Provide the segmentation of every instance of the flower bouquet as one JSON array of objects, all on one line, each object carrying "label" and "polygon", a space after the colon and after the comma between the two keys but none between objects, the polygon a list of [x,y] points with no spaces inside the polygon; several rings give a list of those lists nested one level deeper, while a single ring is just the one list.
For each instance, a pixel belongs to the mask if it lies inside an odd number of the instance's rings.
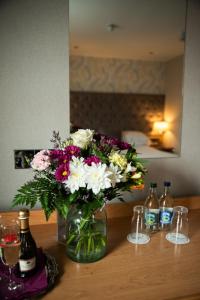
[{"label": "flower bouquet", "polygon": [[80,129],[72,134],[67,140],[62,141],[58,133],[54,132],[52,140],[54,146],[54,150],[42,150],[35,155],[31,163],[31,166],[35,173],[33,180],[26,183],[19,190],[13,201],[13,205],[25,205],[33,208],[36,204],[39,201],[45,213],[47,221],[53,211],[57,210],[60,215],[67,220],[67,232],[66,239],[68,256],[77,261],[93,261],[98,259],[105,254],[107,241],[106,234],[106,219],[104,205],[115,197],[122,201],[121,191],[131,191],[135,189],[143,188],[145,169],[142,163],[138,158],[134,146],[120,141],[118,139],[99,134],[89,129]]}]

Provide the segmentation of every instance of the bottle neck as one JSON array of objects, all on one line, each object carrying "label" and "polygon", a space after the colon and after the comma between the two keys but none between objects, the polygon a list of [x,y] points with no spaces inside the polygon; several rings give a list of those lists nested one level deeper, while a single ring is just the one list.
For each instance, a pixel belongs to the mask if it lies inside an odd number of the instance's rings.
[{"label": "bottle neck", "polygon": [[170,188],[167,186],[165,186],[164,189],[164,195],[166,195],[170,193]]},{"label": "bottle neck", "polygon": [[20,231],[21,233],[25,233],[30,231],[29,226],[29,219],[27,218],[25,219],[20,219]]},{"label": "bottle neck", "polygon": [[157,191],[155,187],[150,187],[150,193],[151,195],[154,194],[156,195],[157,193]]}]

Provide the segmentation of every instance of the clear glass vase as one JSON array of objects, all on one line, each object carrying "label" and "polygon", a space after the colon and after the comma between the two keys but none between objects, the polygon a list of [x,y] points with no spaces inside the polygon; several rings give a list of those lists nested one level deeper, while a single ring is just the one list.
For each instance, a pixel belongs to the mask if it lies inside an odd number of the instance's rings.
[{"label": "clear glass vase", "polygon": [[106,211],[104,207],[92,213],[88,213],[80,208],[75,206],[70,209],[67,219],[66,226],[66,246],[67,255],[73,260],[77,262],[83,263],[87,263],[96,261],[102,258],[106,254],[107,244],[107,220]]}]

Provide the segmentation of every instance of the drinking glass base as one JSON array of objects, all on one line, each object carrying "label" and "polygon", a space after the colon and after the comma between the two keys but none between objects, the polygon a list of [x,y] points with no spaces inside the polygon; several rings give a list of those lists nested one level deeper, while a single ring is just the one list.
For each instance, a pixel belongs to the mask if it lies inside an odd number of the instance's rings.
[{"label": "drinking glass base", "polygon": [[134,244],[146,244],[150,241],[150,237],[148,235],[141,233],[135,234],[137,233],[132,233],[134,234],[128,234],[127,239],[130,242]]},{"label": "drinking glass base", "polygon": [[190,240],[186,235],[179,233],[169,233],[166,235],[166,239],[170,242],[174,244],[186,244],[190,242]]},{"label": "drinking glass base", "polygon": [[13,291],[18,290],[22,288],[22,285],[13,281],[11,282],[9,282],[8,286],[8,290],[11,291]]}]

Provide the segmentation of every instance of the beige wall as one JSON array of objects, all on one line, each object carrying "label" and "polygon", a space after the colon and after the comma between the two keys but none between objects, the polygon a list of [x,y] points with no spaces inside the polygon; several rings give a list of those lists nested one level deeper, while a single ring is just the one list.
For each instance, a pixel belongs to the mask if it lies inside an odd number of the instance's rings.
[{"label": "beige wall", "polygon": [[181,135],[182,111],[182,101],[183,97],[182,93],[183,87],[183,57],[181,56],[167,62],[166,65],[166,70],[165,99],[165,106],[164,119],[169,122],[169,129],[164,135],[163,142],[165,146],[169,148],[174,146],[174,150],[178,153],[180,153]]},{"label": "beige wall", "polygon": [[159,62],[138,61],[125,59],[100,58],[77,56],[70,56],[70,89],[73,91],[84,91],[107,92],[135,93],[146,94],[165,94],[165,63]]},{"label": "beige wall", "polygon": [[32,177],[31,170],[15,170],[13,149],[32,149],[49,148],[53,129],[60,131],[63,137],[67,135],[69,128],[69,98],[68,73],[69,69],[68,58],[68,0],[19,0],[15,1],[7,0],[3,0],[0,6],[0,35],[1,39],[0,54],[0,129],[1,143],[0,168],[1,172],[0,181],[0,209],[9,208],[14,194],[19,186]]}]

